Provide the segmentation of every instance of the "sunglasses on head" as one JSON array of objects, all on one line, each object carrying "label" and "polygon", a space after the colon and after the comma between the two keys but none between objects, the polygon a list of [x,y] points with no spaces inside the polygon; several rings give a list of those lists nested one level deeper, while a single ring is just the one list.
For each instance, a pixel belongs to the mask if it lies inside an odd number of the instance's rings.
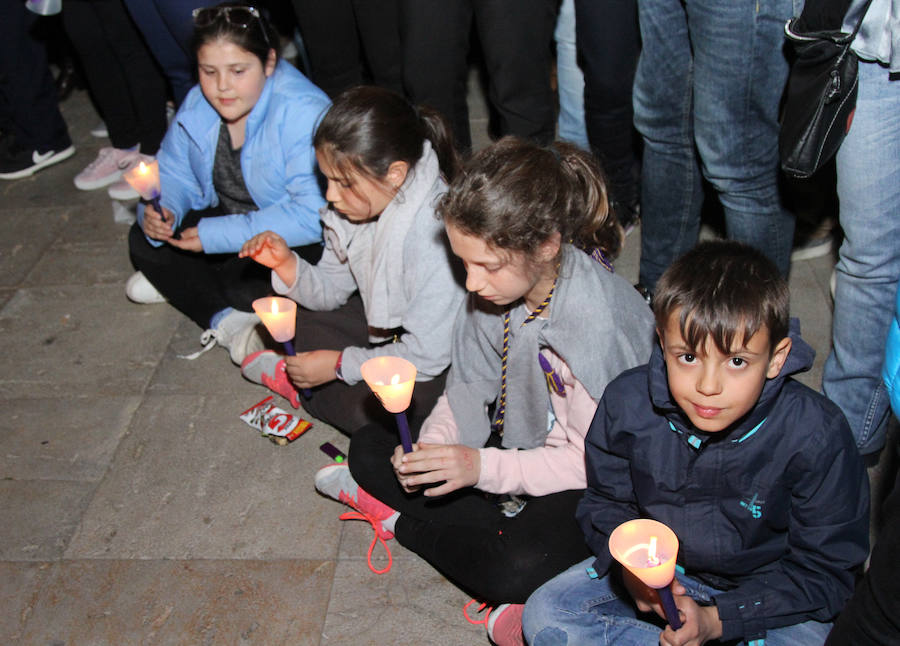
[{"label": "sunglasses on head", "polygon": [[206,27],[223,18],[229,24],[243,28],[248,28],[254,19],[259,22],[259,26],[267,45],[272,47],[263,24],[259,10],[252,6],[218,6],[220,7],[199,8],[193,9],[192,14],[194,25],[201,28]]}]

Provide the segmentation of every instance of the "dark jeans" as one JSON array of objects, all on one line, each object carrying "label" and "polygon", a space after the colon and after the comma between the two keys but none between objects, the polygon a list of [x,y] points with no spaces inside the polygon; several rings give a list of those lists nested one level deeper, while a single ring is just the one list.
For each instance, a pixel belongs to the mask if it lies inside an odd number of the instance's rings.
[{"label": "dark jeans", "polygon": [[640,37],[636,0],[608,0],[604,2],[593,0],[575,0],[577,45],[581,58],[585,84],[584,99],[586,128],[592,151],[601,160],[609,182],[611,198],[622,205],[639,204],[639,136],[633,125],[632,89],[640,50]]},{"label": "dark jeans", "polygon": [[169,82],[176,105],[180,105],[187,93],[195,83],[195,59],[191,43],[193,34],[192,9],[199,7],[208,7],[217,4],[214,0],[124,0],[129,11]]},{"label": "dark jeans", "polygon": [[402,56],[400,42],[400,23],[399,0],[293,0],[293,5],[311,66],[311,80],[332,98],[345,89],[368,82],[402,93]]},{"label": "dark jeans", "polygon": [[402,0],[403,75],[406,91],[415,103],[429,105],[441,111],[452,125],[455,139],[461,150],[471,149],[471,140],[466,99],[467,94],[469,38],[473,17],[487,68],[490,100],[499,115],[499,135],[513,134],[548,144],[555,137],[556,99],[550,85],[551,47],[558,2],[553,0]]},{"label": "dark jeans", "polygon": [[156,153],[167,127],[165,111],[166,87],[163,77],[121,0],[67,0],[62,16],[66,32],[72,42],[83,68],[92,95],[106,124],[113,147],[123,149],[140,144],[143,153],[152,155]]},{"label": "dark jeans", "polygon": [[[351,386],[339,381],[333,381],[311,389],[311,397],[302,397],[303,408],[313,416],[330,424],[347,435],[352,435],[357,429],[376,422],[396,429],[394,415],[385,411],[364,381]],[[319,312],[299,308],[294,345],[297,353],[321,349],[338,350],[351,346],[364,347],[369,346],[367,325],[362,301],[358,294],[353,294],[346,304],[336,310]],[[430,381],[416,381],[410,406],[406,412],[411,431],[415,435],[443,391],[446,378],[446,372]]]},{"label": "dark jeans", "polygon": [[31,32],[37,16],[26,9],[24,3],[17,0],[0,1],[0,127],[6,136],[11,134],[19,148],[41,152],[64,149],[71,145],[66,124],[59,111],[56,87],[48,67],[45,46],[33,38]]},{"label": "dark jeans", "polygon": [[[233,254],[207,254],[184,251],[168,245],[154,247],[148,243],[141,228],[135,222],[129,233],[129,250],[132,263],[174,307],[190,318],[202,328],[207,328],[213,315],[228,307],[243,311],[252,311],[252,300],[272,294],[270,269],[250,259],[242,259]],[[218,208],[186,214],[176,232],[195,226],[201,218],[222,215]],[[293,249],[310,262],[317,262],[322,250],[320,243]]]},{"label": "dark jeans", "polygon": [[473,488],[462,489],[437,499],[429,499],[419,493],[405,494],[397,482],[389,459],[399,442],[395,428],[372,425],[361,429],[354,435],[350,446],[349,463],[352,475],[365,490],[401,514],[395,528],[395,536],[401,544],[426,559],[452,581],[477,598],[492,603],[523,603],[537,587],[572,565],[590,556],[583,534],[574,517],[576,506],[584,491],[567,491],[529,499],[523,511],[513,518],[508,518],[501,513],[495,502]]}]

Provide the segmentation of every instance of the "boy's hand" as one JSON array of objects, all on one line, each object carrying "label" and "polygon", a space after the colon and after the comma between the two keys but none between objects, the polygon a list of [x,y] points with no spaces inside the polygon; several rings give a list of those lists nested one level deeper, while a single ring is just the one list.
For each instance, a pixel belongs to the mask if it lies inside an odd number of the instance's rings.
[{"label": "boy's hand", "polygon": [[683,622],[682,627],[675,631],[668,624],[660,637],[660,645],[665,646],[700,646],[710,640],[717,639],[722,635],[722,626],[716,606],[700,606],[691,597],[686,595],[686,591],[682,585],[676,581],[672,586],[673,596]]},{"label": "boy's hand", "polygon": [[285,356],[285,365],[287,374],[297,388],[311,388],[331,381],[336,379],[335,366],[341,352],[336,350],[317,350],[298,354],[297,356]]},{"label": "boy's hand", "polygon": [[[391,462],[396,476],[400,485],[406,493],[412,493],[420,489],[420,486],[408,484],[410,476],[400,472],[399,469],[403,464],[403,457],[405,454],[402,445],[397,445],[391,458]],[[419,447],[418,443],[412,443],[413,452],[419,451]]]},{"label": "boy's hand", "polygon": [[180,235],[180,239],[172,238],[168,239],[169,244],[183,250],[203,253],[203,247],[199,235],[197,227],[191,227],[183,230]]},{"label": "boy's hand", "polygon": [[173,232],[173,224],[175,220],[174,214],[163,206],[163,211],[166,217],[165,221],[151,204],[146,204],[142,225],[143,232],[149,237],[156,240],[167,242],[172,238]]},{"label": "boy's hand", "polygon": [[464,445],[451,445],[418,443],[416,451],[401,455],[399,463],[394,465],[399,478],[405,478],[405,486],[416,487],[422,485],[443,482],[440,486],[428,488],[423,495],[430,497],[443,495],[464,487],[476,485],[480,474],[480,454],[478,450]]},{"label": "boy's hand", "polygon": [[665,618],[664,612],[656,590],[648,586],[626,568],[622,567],[623,582],[625,586],[635,603],[640,612],[654,612],[661,617]]}]

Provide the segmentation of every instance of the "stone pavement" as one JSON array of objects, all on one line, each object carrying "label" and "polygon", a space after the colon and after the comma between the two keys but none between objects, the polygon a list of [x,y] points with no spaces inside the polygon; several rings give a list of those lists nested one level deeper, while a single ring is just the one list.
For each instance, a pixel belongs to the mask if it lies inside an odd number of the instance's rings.
[{"label": "stone pavement", "polygon": [[[150,644],[417,644],[463,645],[488,643],[482,627],[468,625],[459,614],[468,597],[422,560],[392,541],[393,570],[377,577],[365,565],[371,531],[366,523],[337,520],[344,507],[315,493],[312,474],[329,460],[317,447],[327,440],[346,451],[349,440],[322,423],[285,448],[270,443],[237,418],[241,412],[267,395],[267,390],[244,380],[225,352],[216,348],[191,363],[176,356],[199,349],[199,328],[167,305],[138,306],[127,301],[122,286],[132,271],[126,249],[127,224],[114,222],[112,205],[104,190],[81,193],[71,181],[105,143],[88,135],[98,119],[84,92],[77,92],[62,106],[78,152],[74,158],[23,180],[0,183],[0,420],[0,644],[105,645]],[[829,258],[797,263],[791,281],[794,309],[804,322],[804,334],[819,353],[815,369],[802,379],[817,388],[830,337]],[[636,277],[639,232],[634,232],[617,267],[631,281]],[[484,142],[484,106],[473,114],[476,142]]]}]

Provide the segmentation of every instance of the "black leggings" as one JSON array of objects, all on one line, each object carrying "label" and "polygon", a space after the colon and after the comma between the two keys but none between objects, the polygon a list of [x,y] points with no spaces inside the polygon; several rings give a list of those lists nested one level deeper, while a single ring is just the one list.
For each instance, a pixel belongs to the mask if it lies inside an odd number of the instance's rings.
[{"label": "black leggings", "polygon": [[[132,263],[167,300],[170,304],[190,318],[202,328],[207,328],[213,315],[228,307],[251,313],[253,300],[272,294],[270,269],[248,258],[238,258],[236,254],[209,254],[184,251],[167,244],[157,247],[150,246],[139,225],[135,222],[129,233],[129,250]],[[195,226],[201,218],[223,215],[219,209],[213,208],[199,212],[193,211],[186,214],[176,232]],[[294,249],[302,257],[312,263],[318,262],[323,245],[316,243]]]},{"label": "black leggings", "polygon": [[566,491],[529,499],[525,508],[514,518],[504,517],[495,503],[473,488],[466,488],[437,499],[429,499],[419,493],[407,494],[399,486],[389,460],[399,442],[395,428],[371,425],[357,431],[351,442],[349,460],[351,473],[362,488],[401,514],[395,528],[395,536],[401,544],[424,558],[451,580],[477,599],[492,603],[523,603],[537,587],[572,565],[590,556],[583,534],[574,517],[576,507],[583,494],[583,490]]},{"label": "black leggings", "polygon": [[[330,424],[349,436],[359,428],[375,422],[391,426],[395,423],[393,415],[385,411],[363,380],[351,386],[336,380],[311,389],[311,397],[301,396],[303,408],[313,416]],[[298,308],[295,347],[297,353],[321,349],[338,350],[351,346],[364,347],[369,346],[368,329],[361,297],[356,293],[342,306],[336,310],[319,312]],[[416,382],[407,415],[411,430],[415,433],[434,406],[444,388],[447,371],[431,380]]]}]

